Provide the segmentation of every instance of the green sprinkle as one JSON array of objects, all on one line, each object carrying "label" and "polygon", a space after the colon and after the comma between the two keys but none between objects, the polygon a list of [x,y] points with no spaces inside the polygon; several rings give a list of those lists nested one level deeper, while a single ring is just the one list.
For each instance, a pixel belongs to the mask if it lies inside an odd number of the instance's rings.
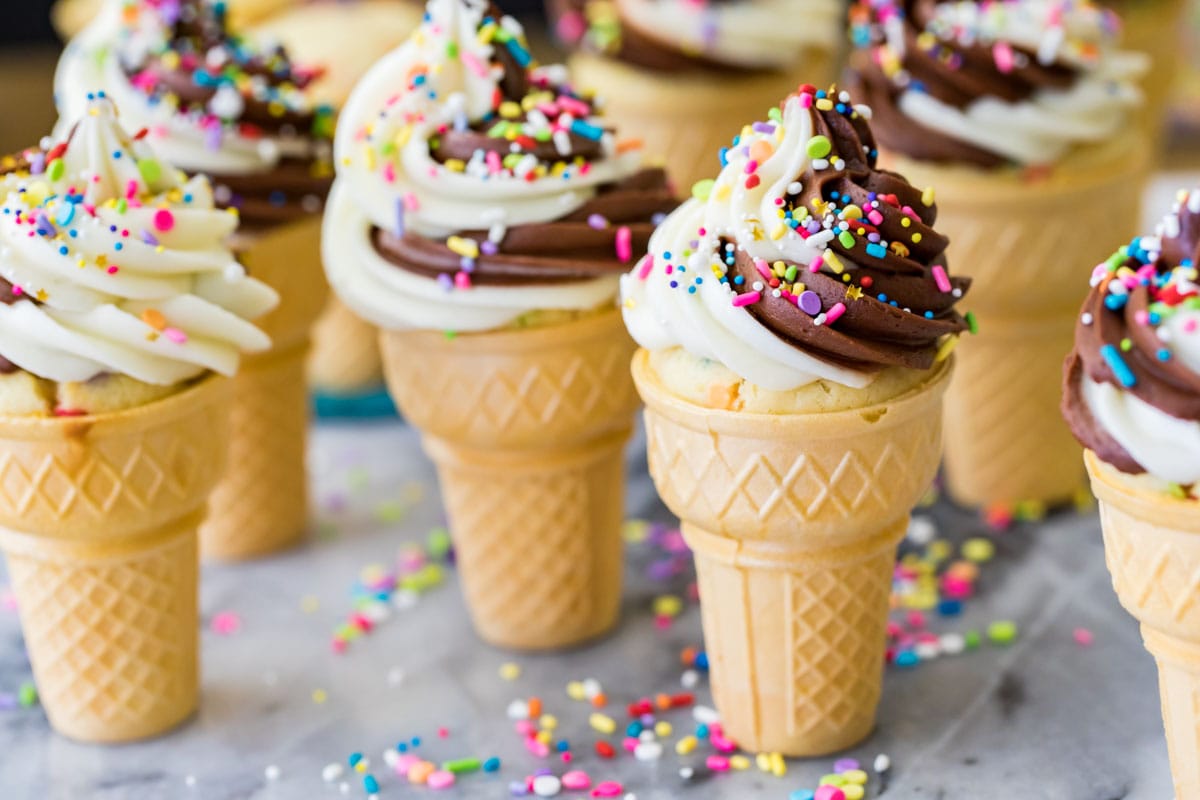
[{"label": "green sprinkle", "polygon": [[987,632],[988,639],[994,644],[1001,645],[1007,645],[1013,642],[1017,636],[1017,624],[1012,621],[1004,620],[991,623],[988,627]]},{"label": "green sprinkle", "polygon": [[27,708],[31,707],[37,703],[38,699],[38,695],[37,690],[34,684],[30,682],[25,682],[19,687],[18,694],[18,701],[21,706]]},{"label": "green sprinkle", "polygon": [[482,765],[480,760],[476,758],[464,758],[460,759],[442,762],[442,770],[456,774],[460,774],[478,771]]},{"label": "green sprinkle", "polygon": [[964,644],[967,650],[978,648],[981,642],[980,634],[974,630],[969,630],[964,636]]},{"label": "green sprinkle", "polygon": [[453,340],[457,338],[458,332],[450,330],[443,331],[444,339]]},{"label": "green sprinkle", "polygon": [[973,311],[969,311],[963,316],[968,326],[968,331],[973,335],[978,333],[978,323]]},{"label": "green sprinkle", "polygon": [[1133,345],[1131,339],[1127,338],[1123,338],[1120,343],[1120,348],[1123,352],[1127,352],[1131,351]]},{"label": "green sprinkle", "polygon": [[452,59],[457,58],[459,54],[457,42],[453,41],[449,41],[447,44],[446,51],[447,56]]},{"label": "green sprinkle", "polygon": [[810,158],[824,158],[832,151],[832,145],[829,139],[823,135],[815,135],[808,142],[806,148],[807,153]]},{"label": "green sprinkle", "polygon": [[798,275],[798,267],[793,264],[788,266],[784,274],[784,279],[789,283],[794,283]]},{"label": "green sprinkle", "polygon": [[694,198],[702,202],[707,201],[715,184],[714,179],[703,179],[695,183],[691,189],[691,193]]},{"label": "green sprinkle", "polygon": [[156,183],[162,177],[162,171],[160,163],[156,160],[151,158],[138,159],[137,166],[144,181],[149,185]]},{"label": "green sprinkle", "polygon": [[844,248],[848,249],[853,249],[855,242],[854,236],[848,231],[843,231],[838,235],[838,239]]},{"label": "green sprinkle", "polygon": [[1177,483],[1168,483],[1168,490],[1171,495],[1179,499],[1187,499],[1188,495],[1183,486]]},{"label": "green sprinkle", "polygon": [[430,531],[427,538],[427,542],[426,546],[429,557],[434,560],[441,561],[446,559],[451,549],[451,538],[447,529],[443,527],[437,527]]},{"label": "green sprinkle", "polygon": [[127,211],[128,207],[127,201],[125,198],[121,198],[118,202],[116,206],[118,214],[124,215]]},{"label": "green sprinkle", "polygon": [[376,516],[378,520],[384,523],[396,523],[402,521],[407,513],[407,507],[401,502],[392,500],[380,503],[376,508]]},{"label": "green sprinkle", "polygon": [[47,176],[51,181],[56,181],[62,178],[65,173],[65,164],[61,158],[57,158],[51,161],[47,169]]}]

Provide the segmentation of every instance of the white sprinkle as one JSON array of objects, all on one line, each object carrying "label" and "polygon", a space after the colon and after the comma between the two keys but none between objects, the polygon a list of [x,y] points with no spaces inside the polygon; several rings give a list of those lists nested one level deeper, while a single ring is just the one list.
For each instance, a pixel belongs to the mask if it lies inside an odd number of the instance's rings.
[{"label": "white sprinkle", "polygon": [[559,778],[553,775],[542,775],[535,778],[533,782],[533,790],[536,795],[540,797],[552,797],[557,795],[561,790],[561,782]]},{"label": "white sprinkle", "polygon": [[326,765],[322,770],[321,775],[323,780],[327,783],[332,783],[340,778],[343,774],[344,770],[340,763],[333,762]]},{"label": "white sprinkle", "polygon": [[419,595],[411,590],[403,589],[393,593],[392,602],[395,607],[400,610],[405,610],[410,609],[416,605],[419,599]]},{"label": "white sprinkle", "polygon": [[189,789],[195,787],[197,780],[195,776],[190,774],[184,777],[185,784]]},{"label": "white sprinkle", "polygon": [[881,753],[876,756],[873,765],[874,771],[877,773],[883,773],[889,771],[891,764],[890,758],[886,753]]},{"label": "white sprinkle", "polygon": [[398,667],[394,667],[388,671],[387,678],[388,685],[394,687],[402,683],[405,677],[405,673],[404,670]]},{"label": "white sprinkle", "polygon": [[755,281],[752,285],[752,290],[761,292],[766,286],[760,281]]},{"label": "white sprinkle", "polygon": [[593,678],[587,678],[582,683],[584,690],[585,697],[589,700],[591,700],[603,693],[603,688],[599,681]]},{"label": "white sprinkle", "polygon": [[662,755],[663,749],[662,744],[656,741],[643,741],[638,744],[634,751],[634,755],[637,760],[645,762],[658,760]]},{"label": "white sprinkle", "polygon": [[1083,325],[1090,325],[1093,323],[1094,319],[1092,314],[1088,312],[1084,312],[1081,316],[1080,320]]},{"label": "white sprinkle", "polygon": [[791,195],[799,195],[803,190],[803,184],[798,181],[793,181],[786,187],[786,192]]},{"label": "white sprinkle", "polygon": [[397,764],[401,757],[399,752],[393,748],[387,748],[382,753],[382,759],[387,766],[393,768]]},{"label": "white sprinkle", "polygon": [[961,288],[954,288],[951,293],[953,297],[957,299],[962,297],[963,293]]},{"label": "white sprinkle", "polygon": [[344,795],[348,794],[350,790],[350,786],[348,782],[343,781],[339,784],[338,788],[340,793]]},{"label": "white sprinkle", "polygon": [[687,689],[691,689],[697,686],[700,678],[699,673],[695,670],[688,670],[682,673],[680,681],[683,688]]},{"label": "white sprinkle", "polygon": [[823,170],[829,167],[830,163],[828,159],[820,158],[812,159],[811,165],[814,170]]},{"label": "white sprinkle", "polygon": [[655,741],[656,737],[654,731],[651,729],[647,729],[642,731],[639,735],[639,741],[644,742],[648,742]]},{"label": "white sprinkle", "polygon": [[522,700],[514,700],[508,705],[506,713],[507,717],[511,720],[519,720],[528,719],[529,715],[529,707],[527,702]]},{"label": "white sprinkle", "polygon": [[954,633],[947,633],[939,637],[939,644],[943,653],[947,655],[957,655],[963,652],[965,648],[965,641],[962,635]]},{"label": "white sprinkle", "polygon": [[941,649],[939,643],[935,642],[922,642],[917,644],[914,650],[916,654],[922,662],[935,659],[941,654]]},{"label": "white sprinkle", "polygon": [[916,545],[921,546],[925,545],[932,541],[935,537],[937,532],[937,528],[931,519],[926,516],[915,516],[910,519],[906,537],[909,541]]},{"label": "white sprinkle", "polygon": [[276,765],[268,765],[264,771],[264,775],[267,781],[272,782],[276,781],[280,778],[281,772],[280,768]]},{"label": "white sprinkle", "polygon": [[679,775],[682,779],[686,780],[690,780],[694,775],[694,768],[686,766],[679,769]]},{"label": "white sprinkle", "polygon": [[695,721],[702,724],[709,725],[720,722],[720,716],[713,708],[702,705],[697,705],[693,707],[692,717]]}]

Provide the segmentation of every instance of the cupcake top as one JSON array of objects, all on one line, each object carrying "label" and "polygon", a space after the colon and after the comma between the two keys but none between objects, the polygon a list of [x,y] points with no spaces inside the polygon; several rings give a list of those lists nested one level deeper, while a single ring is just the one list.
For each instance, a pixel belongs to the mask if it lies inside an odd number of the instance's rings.
[{"label": "cupcake top", "polygon": [[883,367],[929,368],[948,353],[954,336],[969,326],[954,308],[969,285],[969,279],[949,276],[944,262],[947,239],[933,228],[937,213],[932,189],[918,190],[898,174],[878,169],[868,107],[851,105],[848,93],[804,86],[764,120],[747,127],[722,156],[724,167],[716,179],[696,184],[692,197],[662,224],[651,239],[649,253],[622,280],[625,320],[633,337],[647,350],[680,347],[697,356],[717,361],[742,378],[767,390],[786,391],[822,379],[857,388],[866,386]]},{"label": "cupcake top", "polygon": [[480,0],[430,0],[424,21],[407,42],[380,61],[355,89],[340,120],[336,142],[338,176],[325,220],[324,255],[332,288],[357,312],[383,327],[477,330],[505,327],[531,311],[591,309],[615,298],[618,276],[648,242],[655,218],[676,205],[662,169],[640,169],[638,143],[620,141],[587,98],[569,87],[562,66],[540,67],[532,58],[519,23]]},{"label": "cupcake top", "polygon": [[228,30],[224,0],[113,0],[96,21],[66,48],[56,76],[56,95],[64,121],[79,117],[85,91],[103,91],[119,105],[130,130],[146,129],[155,146],[173,163],[190,173],[204,172],[213,177],[218,203],[240,209],[245,227],[268,226],[320,212],[332,178],[331,149],[334,121],[333,108],[312,103],[306,88],[319,73],[294,65],[283,47],[260,49]]},{"label": "cupcake top", "polygon": [[796,65],[807,48],[835,49],[844,14],[838,0],[556,0],[556,33],[569,46],[612,57],[646,69],[658,71],[710,70],[735,71],[783,70]]},{"label": "cupcake top", "polygon": [[1135,82],[1145,68],[1144,56],[1118,51],[1119,18],[1085,0],[856,0],[851,10],[851,32],[855,47],[856,94],[876,111],[881,143],[887,150],[919,160],[986,167],[1057,164],[1077,146],[1111,140],[1136,125],[1133,116],[1142,99]]},{"label": "cupcake top", "polygon": [[0,361],[53,382],[81,382],[105,374],[124,375],[149,384],[171,385],[211,371],[229,375],[237,370],[240,353],[268,349],[270,339],[247,320],[273,309],[278,299],[272,289],[248,276],[224,242],[237,226],[237,213],[217,208],[207,178],[188,178],[156,155],[144,130],[131,137],[119,123],[114,105],[104,96],[93,96],[65,138],[3,160],[5,201],[0,209]]},{"label": "cupcake top", "polygon": [[1093,270],[1089,293],[1077,323],[1075,347],[1065,366],[1064,415],[1079,441],[1107,463],[1128,474],[1147,474],[1178,487],[1200,483],[1200,271],[1200,190],[1180,193],[1174,206],[1152,235],[1135,239]]}]

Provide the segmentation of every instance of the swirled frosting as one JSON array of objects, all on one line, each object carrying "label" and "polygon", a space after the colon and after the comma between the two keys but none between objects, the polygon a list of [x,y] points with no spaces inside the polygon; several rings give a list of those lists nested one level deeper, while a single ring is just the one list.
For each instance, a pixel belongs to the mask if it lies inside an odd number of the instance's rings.
[{"label": "swirled frosting", "polygon": [[883,367],[928,368],[945,355],[968,323],[954,308],[970,280],[947,275],[943,254],[949,242],[932,227],[936,217],[932,190],[917,190],[899,175],[876,168],[876,146],[868,124],[869,108],[851,105],[847,93],[818,91],[807,85],[762,121],[749,125],[722,156],[724,167],[715,180],[696,185],[693,198],[668,217],[652,237],[649,253],[622,280],[625,320],[633,338],[650,351],[678,346],[697,356],[717,361],[747,381],[769,390],[787,391],[821,379],[861,388]]},{"label": "swirled frosting", "polygon": [[1075,347],[1065,364],[1064,415],[1079,441],[1102,460],[1129,474],[1147,473],[1163,481],[1185,487],[1200,483],[1200,270],[1200,192],[1199,188],[1180,193],[1175,205],[1152,236],[1138,237],[1093,270],[1090,290],[1077,323]]},{"label": "swirled frosting", "polygon": [[564,43],[656,71],[712,70],[784,70],[797,65],[807,48],[834,49],[842,22],[842,10],[837,0],[557,0],[556,33]]},{"label": "swirled frosting", "polygon": [[431,0],[424,22],[406,43],[379,62],[354,90],[340,121],[335,144],[338,176],[326,216],[323,244],[330,284],[354,310],[383,327],[447,328],[465,331],[499,328],[534,310],[588,310],[615,298],[618,276],[648,242],[655,218],[676,205],[661,170],[640,170],[636,143],[619,143],[589,102],[566,85],[563,67],[536,65],[517,22],[480,0]]},{"label": "swirled frosting", "polygon": [[248,320],[272,309],[279,299],[269,287],[247,276],[224,242],[238,225],[236,212],[216,208],[208,180],[187,177],[160,159],[141,134],[131,138],[120,125],[114,105],[106,98],[94,97],[67,138],[45,150],[34,149],[7,163],[7,194],[0,215],[0,357],[16,367],[53,382],[80,382],[111,372],[151,384],[171,385],[211,371],[229,375],[236,371],[241,353],[265,350],[271,341]]},{"label": "swirled frosting", "polygon": [[1056,164],[1077,146],[1110,140],[1128,128],[1142,97],[1134,82],[1145,69],[1145,57],[1117,50],[1120,25],[1116,15],[1083,0],[857,0],[851,10],[851,31],[856,46],[854,95],[875,109],[881,143],[889,150],[920,160],[988,166]]},{"label": "swirled frosting", "polygon": [[320,212],[332,179],[331,144],[334,111],[327,105],[314,105],[305,89],[319,73],[296,66],[281,46],[261,50],[228,30],[223,0],[124,0],[109,3],[99,17],[64,52],[54,83],[63,125],[70,125],[82,112],[85,92],[103,91],[119,105],[131,130],[145,129],[165,158],[190,173],[206,173],[212,177],[218,202],[241,210],[244,226],[267,226]]}]

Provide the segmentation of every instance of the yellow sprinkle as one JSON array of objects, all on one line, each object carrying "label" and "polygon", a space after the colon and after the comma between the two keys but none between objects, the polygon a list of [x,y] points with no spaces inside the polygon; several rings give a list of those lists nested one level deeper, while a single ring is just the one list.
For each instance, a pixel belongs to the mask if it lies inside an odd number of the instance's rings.
[{"label": "yellow sprinkle", "polygon": [[544,714],[539,721],[539,726],[547,731],[554,731],[558,726],[558,721],[555,716],[548,714]]},{"label": "yellow sprinkle", "polygon": [[465,171],[466,163],[460,159],[448,159],[444,162],[444,166],[450,171],[460,173]]},{"label": "yellow sprinkle", "polygon": [[682,738],[676,743],[675,748],[676,753],[680,755],[687,755],[694,751],[698,745],[698,741],[695,736],[689,735]]},{"label": "yellow sprinkle", "polygon": [[771,772],[775,777],[783,777],[787,771],[787,767],[785,762],[781,753],[771,753],[769,757]]},{"label": "yellow sprinkle", "polygon": [[831,250],[827,250],[824,254],[824,263],[829,266],[832,271],[837,274],[842,274],[844,270],[844,266],[835,253]]},{"label": "yellow sprinkle", "polygon": [[849,204],[842,212],[842,217],[847,220],[857,220],[862,218],[863,216],[861,208],[854,204]]},{"label": "yellow sprinkle", "polygon": [[820,110],[825,111],[832,110],[834,106],[833,102],[828,98],[821,98],[816,101],[816,107]]},{"label": "yellow sprinkle", "polygon": [[922,203],[926,206],[931,206],[934,204],[935,192],[933,187],[926,187],[922,193]]},{"label": "yellow sprinkle", "polygon": [[776,241],[784,237],[787,231],[787,226],[781,223],[773,227],[771,231],[771,238]]},{"label": "yellow sprinkle", "polygon": [[446,245],[451,251],[460,256],[470,258],[477,258],[479,255],[479,244],[474,240],[466,237],[452,236],[446,240]]},{"label": "yellow sprinkle", "polygon": [[769,755],[765,753],[759,753],[756,757],[756,764],[759,769],[764,772],[771,772],[771,764]]},{"label": "yellow sprinkle", "polygon": [[857,286],[848,286],[846,292],[846,298],[852,300],[862,299],[863,293],[861,288]]},{"label": "yellow sprinkle", "polygon": [[729,762],[731,767],[736,770],[745,770],[749,768],[751,764],[750,759],[743,755],[738,754],[730,757]]},{"label": "yellow sprinkle", "polygon": [[395,143],[398,148],[401,148],[406,145],[411,138],[413,129],[411,125],[407,125],[402,128],[395,137]]},{"label": "yellow sprinkle", "polygon": [[868,778],[867,772],[859,769],[845,771],[841,773],[847,784],[856,785],[866,785]]},{"label": "yellow sprinkle", "polygon": [[589,718],[589,724],[595,730],[606,735],[611,734],[616,731],[616,722],[611,717],[597,712],[592,714]]},{"label": "yellow sprinkle", "polygon": [[499,669],[499,674],[501,678],[507,681],[513,681],[520,677],[521,669],[518,664],[511,662],[506,662],[501,665]]},{"label": "yellow sprinkle", "polygon": [[319,601],[317,597],[313,595],[306,595],[301,600],[301,608],[304,613],[314,613],[319,607]]},{"label": "yellow sprinkle", "polygon": [[731,192],[730,186],[726,184],[723,184],[716,187],[715,194],[717,200],[722,201],[726,199],[730,196]]},{"label": "yellow sprinkle", "polygon": [[314,703],[319,705],[325,703],[327,699],[327,692],[322,689],[315,689],[312,693],[312,699]]},{"label": "yellow sprinkle", "polygon": [[504,101],[498,109],[501,117],[507,119],[515,119],[521,116],[522,111],[520,105],[513,101]]},{"label": "yellow sprinkle", "polygon": [[542,730],[537,734],[536,738],[540,743],[545,744],[549,744],[552,740],[552,735],[550,731],[546,730]]},{"label": "yellow sprinkle", "polygon": [[901,227],[906,228],[911,227],[912,223],[911,218],[905,216],[901,218]]},{"label": "yellow sprinkle", "polygon": [[566,691],[569,698],[576,701],[582,701],[586,700],[586,692],[582,683],[578,681],[572,681],[567,684]]},{"label": "yellow sprinkle", "polygon": [[915,244],[920,243],[923,238],[922,234],[918,232],[912,233],[911,241]]},{"label": "yellow sprinkle", "polygon": [[671,595],[663,595],[655,598],[653,605],[653,611],[656,616],[675,617],[681,612],[683,605],[679,597]]},{"label": "yellow sprinkle", "polygon": [[935,361],[940,362],[948,358],[958,344],[959,338],[956,336],[947,336],[940,345],[935,356]]},{"label": "yellow sprinkle", "polygon": [[655,735],[661,738],[666,738],[672,735],[673,729],[671,724],[665,720],[661,720],[655,724],[654,729]]}]

